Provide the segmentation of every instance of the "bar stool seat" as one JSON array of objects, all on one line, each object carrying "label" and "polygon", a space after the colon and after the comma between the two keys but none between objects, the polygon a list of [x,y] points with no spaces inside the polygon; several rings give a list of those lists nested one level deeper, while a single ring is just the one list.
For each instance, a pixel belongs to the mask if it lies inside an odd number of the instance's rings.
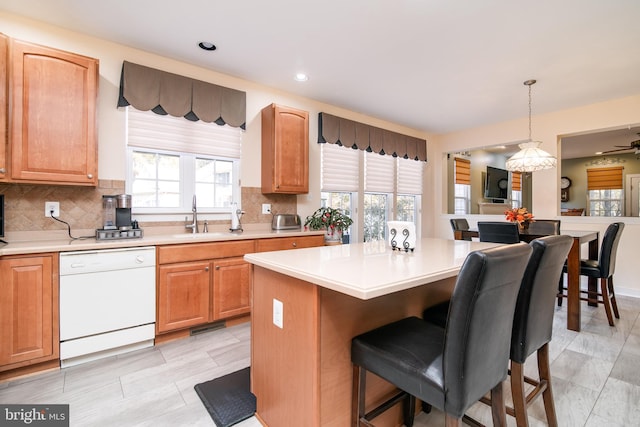
[{"label": "bar stool seat", "polygon": [[[486,393],[491,391],[494,425],[504,426],[507,422],[501,383],[507,376],[511,328],[517,295],[531,251],[530,245],[520,243],[470,253],[463,264],[454,287],[446,329],[415,317],[406,318],[362,334],[352,339],[351,358],[353,365],[352,426],[371,425],[370,420],[399,402],[403,403],[404,425],[412,427],[415,408],[415,396],[432,404],[444,412],[448,426],[458,426],[465,411]],[[372,372],[398,387],[401,391],[372,410],[366,411],[366,372]]]}]

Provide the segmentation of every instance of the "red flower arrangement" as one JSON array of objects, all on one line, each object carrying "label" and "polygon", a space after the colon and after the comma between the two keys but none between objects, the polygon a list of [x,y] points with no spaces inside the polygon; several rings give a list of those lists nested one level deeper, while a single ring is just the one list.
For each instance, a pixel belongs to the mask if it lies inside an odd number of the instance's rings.
[{"label": "red flower arrangement", "polygon": [[514,208],[505,211],[506,220],[512,222],[517,222],[522,227],[527,227],[529,223],[534,222],[534,215],[528,212],[527,208],[521,207],[519,208]]}]

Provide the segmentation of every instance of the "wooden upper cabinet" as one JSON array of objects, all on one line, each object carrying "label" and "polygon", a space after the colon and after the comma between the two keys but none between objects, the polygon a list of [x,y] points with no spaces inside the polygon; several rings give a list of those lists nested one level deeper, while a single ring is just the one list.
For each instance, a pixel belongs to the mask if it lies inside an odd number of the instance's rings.
[{"label": "wooden upper cabinet", "polygon": [[7,161],[7,131],[8,101],[7,97],[8,89],[8,41],[8,37],[0,33],[0,111],[0,181],[5,180],[8,176],[7,172],[8,168]]},{"label": "wooden upper cabinet", "polygon": [[50,183],[95,186],[97,182],[97,158],[96,105],[98,85],[98,60],[75,54],[11,39],[10,46],[10,127],[9,140],[11,152],[11,180],[20,182]]},{"label": "wooden upper cabinet", "polygon": [[292,108],[272,104],[262,109],[262,193],[267,194],[271,193],[298,194],[308,193],[309,181],[309,132],[308,128],[309,118],[308,112]]}]

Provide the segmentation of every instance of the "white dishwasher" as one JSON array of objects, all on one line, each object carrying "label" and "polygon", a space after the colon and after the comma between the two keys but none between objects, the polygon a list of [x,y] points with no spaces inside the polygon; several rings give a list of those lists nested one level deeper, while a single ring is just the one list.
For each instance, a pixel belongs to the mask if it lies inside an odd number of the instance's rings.
[{"label": "white dishwasher", "polygon": [[67,252],[60,253],[60,352],[61,366],[66,367],[146,347],[153,346],[155,334],[155,311],[156,301],[155,268],[156,262],[155,247],[136,247],[138,248],[113,249]]}]

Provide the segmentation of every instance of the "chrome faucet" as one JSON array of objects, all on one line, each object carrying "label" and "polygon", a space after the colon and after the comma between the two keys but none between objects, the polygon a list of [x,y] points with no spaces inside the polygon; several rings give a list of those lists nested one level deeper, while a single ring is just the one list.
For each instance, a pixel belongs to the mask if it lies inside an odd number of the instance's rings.
[{"label": "chrome faucet", "polygon": [[193,216],[192,221],[189,225],[188,220],[187,216],[186,218],[185,216],[185,228],[187,229],[191,229],[192,234],[193,233],[197,233],[199,232],[197,220],[196,196],[194,193],[192,204],[192,210]]}]

